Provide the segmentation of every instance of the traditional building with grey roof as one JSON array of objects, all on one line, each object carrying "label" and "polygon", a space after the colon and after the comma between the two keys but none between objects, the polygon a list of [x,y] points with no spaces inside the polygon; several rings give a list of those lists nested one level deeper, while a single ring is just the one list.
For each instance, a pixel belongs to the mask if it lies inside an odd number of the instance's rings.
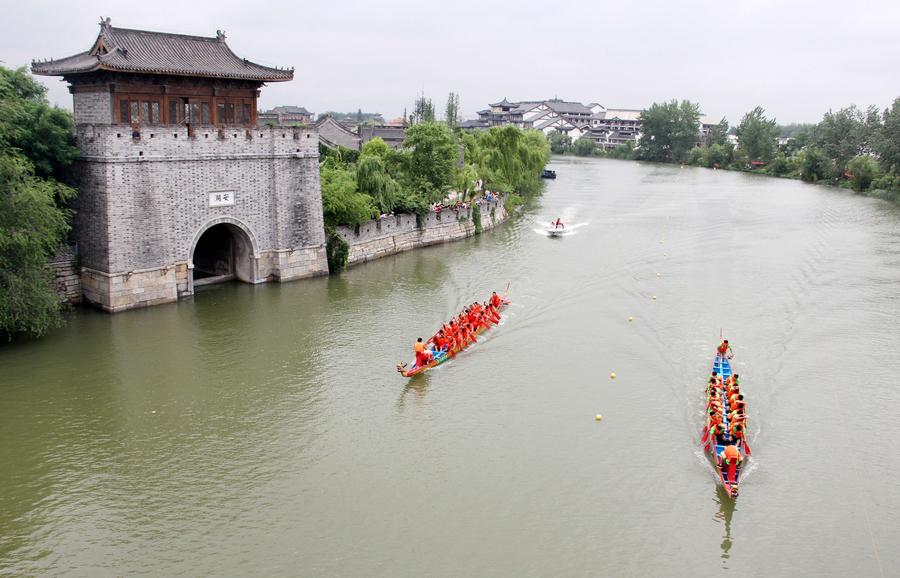
[{"label": "traditional building with grey roof", "polygon": [[89,50],[58,60],[32,62],[34,74],[64,77],[73,93],[76,141],[81,153],[73,171],[78,191],[73,225],[85,301],[111,312],[164,303],[193,295],[197,286],[234,279],[249,283],[287,280],[327,273],[319,182],[317,133],[309,127],[257,127],[256,104],[260,88],[266,83],[292,80],[294,69],[266,67],[233,54],[222,32],[206,37],[117,28],[106,18]]}]

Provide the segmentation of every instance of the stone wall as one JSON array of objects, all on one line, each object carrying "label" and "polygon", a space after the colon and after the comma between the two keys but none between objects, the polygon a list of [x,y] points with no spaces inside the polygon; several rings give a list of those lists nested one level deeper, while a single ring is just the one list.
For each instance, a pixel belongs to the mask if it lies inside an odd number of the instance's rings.
[{"label": "stone wall", "polygon": [[74,247],[65,244],[47,264],[54,272],[54,279],[52,283],[52,287],[60,298],[67,303],[80,303],[82,299],[82,291],[80,275],[77,265]]},{"label": "stone wall", "polygon": [[[111,312],[173,300],[193,293],[191,268],[194,248],[202,233],[215,224],[225,223],[248,244],[246,268],[253,273],[247,282],[280,281],[327,273],[318,168],[318,138],[314,129],[294,127],[274,127],[221,130],[215,127],[145,126],[136,135],[128,125],[78,124],[75,137],[82,154],[76,166],[78,194],[75,204],[76,215],[73,228],[84,270],[84,298]],[[232,203],[216,207],[209,196],[227,192]]]},{"label": "stone wall", "polygon": [[96,92],[82,91],[80,90],[73,93],[73,99],[74,117],[80,123],[90,123],[111,124],[113,121],[112,115],[113,105],[113,94],[104,86],[102,91]]},{"label": "stone wall", "polygon": [[[439,213],[431,211],[423,219],[423,228],[418,227],[415,215],[404,214],[388,216],[365,223],[358,228],[338,227],[337,232],[349,244],[349,253],[348,264],[352,265],[420,247],[462,239],[474,235],[476,230],[472,214],[475,208],[471,207],[466,210],[455,211],[450,209],[444,209]],[[505,221],[507,217],[502,197],[499,201],[480,205],[482,230],[488,230]]]}]

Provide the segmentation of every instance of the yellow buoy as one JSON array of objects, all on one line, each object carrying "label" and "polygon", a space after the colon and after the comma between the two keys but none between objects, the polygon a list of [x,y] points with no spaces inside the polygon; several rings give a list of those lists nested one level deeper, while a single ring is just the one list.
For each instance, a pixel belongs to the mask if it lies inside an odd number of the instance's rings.
[{"label": "yellow buoy", "polygon": [[656,275],[658,277],[662,276],[661,275],[661,273],[657,272]]},{"label": "yellow buoy", "polygon": [[650,298],[653,300],[656,300],[657,299],[656,295],[654,295]]},{"label": "yellow buoy", "polygon": [[602,415],[598,414],[595,416],[595,420],[597,421],[601,421],[602,419]]},{"label": "yellow buoy", "polygon": [[617,373],[613,372],[610,375],[611,380],[616,378],[616,374]]},{"label": "yellow buoy", "polygon": [[633,322],[634,319],[633,316],[629,316],[628,320],[629,322]]},{"label": "yellow buoy", "polygon": [[668,253],[664,252],[664,256],[667,256],[667,254]]}]

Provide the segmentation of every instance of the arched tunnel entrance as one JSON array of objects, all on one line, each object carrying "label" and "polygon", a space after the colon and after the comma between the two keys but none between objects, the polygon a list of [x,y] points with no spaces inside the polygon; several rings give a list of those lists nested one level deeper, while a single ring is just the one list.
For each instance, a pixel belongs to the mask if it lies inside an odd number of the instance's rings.
[{"label": "arched tunnel entrance", "polygon": [[230,281],[235,279],[250,283],[255,282],[254,265],[254,253],[251,240],[245,231],[231,223],[221,223],[208,228],[198,239],[192,255],[194,287],[199,286]]}]

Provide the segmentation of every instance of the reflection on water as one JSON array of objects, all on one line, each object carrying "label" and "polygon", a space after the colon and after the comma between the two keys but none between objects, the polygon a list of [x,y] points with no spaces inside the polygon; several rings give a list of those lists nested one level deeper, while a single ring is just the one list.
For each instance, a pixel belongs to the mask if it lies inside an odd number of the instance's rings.
[{"label": "reflection on water", "polygon": [[721,555],[723,568],[728,569],[727,562],[730,557],[730,553],[733,543],[731,532],[732,517],[736,509],[736,500],[730,497],[722,485],[716,483],[716,493],[715,500],[719,506],[719,510],[714,517],[724,525],[724,534],[721,544]]}]

